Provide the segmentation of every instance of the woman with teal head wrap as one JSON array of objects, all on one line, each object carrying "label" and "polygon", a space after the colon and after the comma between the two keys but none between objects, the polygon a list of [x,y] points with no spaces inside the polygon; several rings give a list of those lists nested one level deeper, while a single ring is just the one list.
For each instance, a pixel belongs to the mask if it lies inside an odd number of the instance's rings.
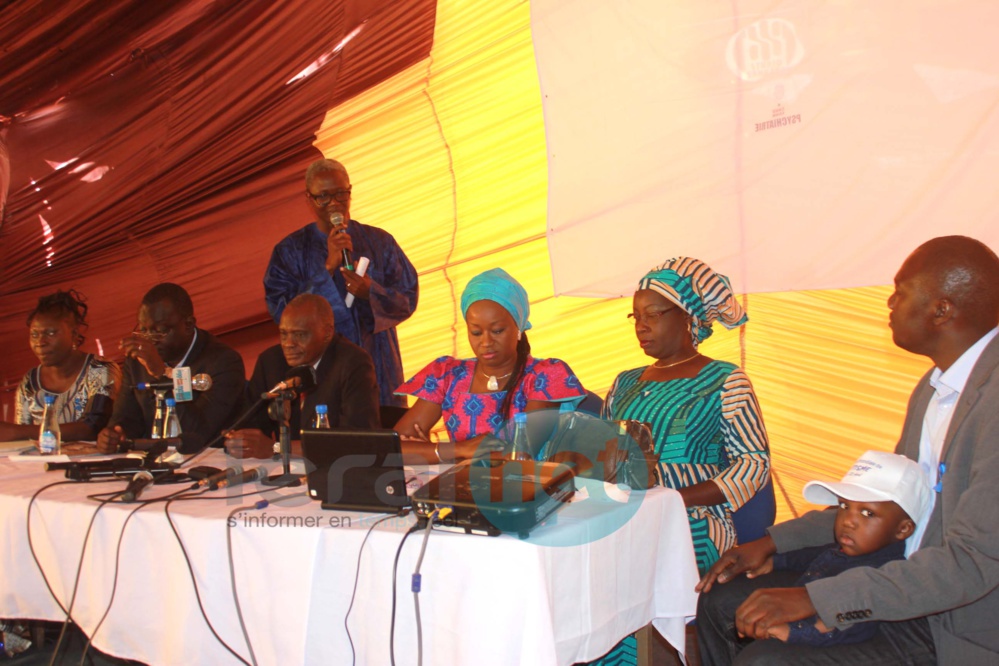
[{"label": "woman with teal head wrap", "polygon": [[526,331],[532,326],[528,318],[530,308],[527,293],[520,283],[501,268],[495,268],[484,272],[472,278],[463,292],[461,298],[461,308],[463,317],[467,316],[467,311],[472,304],[482,300],[490,300],[502,306],[510,315],[516,324],[519,331]]},{"label": "woman with teal head wrap", "polygon": [[[406,444],[403,452],[433,463],[471,457],[484,436],[499,432],[514,413],[557,407],[560,402],[578,403],[586,394],[570,367],[559,359],[537,359],[532,356],[526,332],[531,328],[529,298],[523,286],[503,269],[495,268],[472,277],[461,295],[460,304],[474,358],[461,360],[447,355],[437,359],[397,389],[396,394],[416,396],[417,401],[395,426]],[[450,441],[431,446],[427,434],[443,416]]]}]

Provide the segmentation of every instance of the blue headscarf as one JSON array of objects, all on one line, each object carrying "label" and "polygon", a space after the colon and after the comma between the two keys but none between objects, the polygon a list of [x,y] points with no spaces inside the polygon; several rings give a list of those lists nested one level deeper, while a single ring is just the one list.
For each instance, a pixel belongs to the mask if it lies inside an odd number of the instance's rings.
[{"label": "blue headscarf", "polygon": [[712,334],[712,322],[719,321],[729,330],[748,322],[748,317],[733,293],[729,279],[725,276],[717,273],[701,260],[685,257],[676,257],[653,269],[640,280],[638,289],[650,289],[660,294],[683,309],[691,318],[691,336],[695,347]]},{"label": "blue headscarf", "polygon": [[471,304],[481,300],[490,300],[500,305],[511,315],[520,331],[526,331],[532,326],[528,319],[529,315],[529,302],[527,294],[523,286],[501,268],[495,268],[479,274],[471,279],[463,291],[461,298],[461,309],[463,318]]}]

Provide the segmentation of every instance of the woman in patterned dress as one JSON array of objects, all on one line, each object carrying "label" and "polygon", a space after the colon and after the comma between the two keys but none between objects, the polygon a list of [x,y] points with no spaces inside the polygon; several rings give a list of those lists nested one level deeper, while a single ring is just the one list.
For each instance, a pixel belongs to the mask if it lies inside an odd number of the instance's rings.
[{"label": "woman in patterned dress", "polygon": [[[731,330],[749,319],[734,296],[727,277],[716,273],[700,260],[682,257],[670,260],[643,276],[633,297],[633,312],[628,315],[634,324],[638,341],[645,354],[655,359],[654,363],[618,374],[604,404],[604,416],[611,419],[632,419],[650,424],[656,448],[660,476],[666,486],[677,490],[685,502],[699,571],[703,575],[723,552],[737,543],[731,513],[749,500],[769,479],[769,451],[767,435],[752,385],[744,372],[733,364],[708,358],[697,351],[698,344],[712,334],[711,324],[717,320]],[[590,666],[626,666],[637,663],[637,640],[632,633]]]},{"label": "woman in patterned dress", "polygon": [[120,383],[120,370],[116,364],[80,350],[86,328],[87,306],[83,295],[74,290],[56,292],[39,299],[37,306],[28,318],[30,345],[41,364],[25,375],[16,392],[14,423],[0,422],[0,442],[37,437],[44,409],[44,396],[53,394],[63,441],[94,440],[100,429],[106,426]]},{"label": "woman in patterned dress", "polygon": [[710,359],[697,351],[698,344],[712,334],[711,325],[716,319],[729,329],[743,325],[748,318],[732,292],[728,280],[697,259],[678,257],[648,272],[641,280],[633,298],[633,319],[637,338],[645,354],[656,360],[652,364],[620,373],[612,385],[605,404],[605,416],[614,419],[632,419],[650,423],[659,459],[659,470],[666,486],[677,489],[686,504],[699,570],[703,573],[737,540],[730,513],[744,504],[769,480],[769,454],[768,439],[754,390],[744,371],[732,363]]},{"label": "woman in patterned dress", "polygon": [[[396,394],[414,396],[418,399],[397,424],[407,458],[432,463],[472,458],[485,435],[498,433],[514,413],[556,408],[563,402],[578,404],[586,393],[568,365],[559,359],[537,359],[532,356],[526,332],[530,328],[528,296],[522,286],[502,269],[496,268],[476,276],[469,283],[461,296],[461,308],[474,358],[462,359],[446,356],[438,358],[397,389]],[[426,435],[443,416],[450,441],[434,444]]]}]

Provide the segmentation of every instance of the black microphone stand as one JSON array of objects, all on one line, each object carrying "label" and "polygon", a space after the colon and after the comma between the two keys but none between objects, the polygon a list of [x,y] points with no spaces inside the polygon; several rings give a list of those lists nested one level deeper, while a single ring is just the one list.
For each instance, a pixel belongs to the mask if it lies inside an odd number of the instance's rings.
[{"label": "black microphone stand", "polygon": [[283,473],[278,475],[272,475],[260,481],[262,485],[281,487],[293,487],[301,485],[301,477],[291,473],[290,460],[291,456],[290,449],[290,428],[288,411],[285,409],[286,401],[293,400],[297,397],[297,391],[293,389],[286,389],[278,392],[270,405],[271,415],[279,424],[279,440],[283,465]]}]

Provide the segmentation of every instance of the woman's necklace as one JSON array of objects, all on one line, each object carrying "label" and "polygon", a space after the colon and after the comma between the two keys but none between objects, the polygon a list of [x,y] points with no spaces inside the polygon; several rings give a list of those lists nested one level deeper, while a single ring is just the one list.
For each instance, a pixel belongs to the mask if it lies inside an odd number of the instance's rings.
[{"label": "woman's necklace", "polygon": [[498,380],[505,379],[510,376],[512,372],[506,374],[498,377],[494,375],[488,375],[483,372],[483,376],[487,378],[487,389],[490,391],[495,391],[499,390],[499,385]]},{"label": "woman's necklace", "polygon": [[682,360],[678,361],[665,365],[660,365],[658,361],[652,364],[654,368],[655,367],[659,369],[665,369],[673,367],[687,362],[695,358],[701,354],[699,352],[695,352],[693,355]]}]

